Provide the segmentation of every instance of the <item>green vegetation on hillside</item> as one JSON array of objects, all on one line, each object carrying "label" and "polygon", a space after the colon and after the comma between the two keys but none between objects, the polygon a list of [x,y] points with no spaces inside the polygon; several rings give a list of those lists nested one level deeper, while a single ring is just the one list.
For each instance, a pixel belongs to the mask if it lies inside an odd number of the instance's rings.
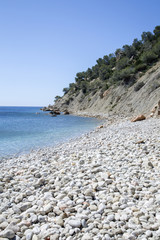
[{"label": "green vegetation on hillside", "polygon": [[[130,86],[135,83],[136,79],[140,76],[147,70],[155,63],[159,60],[160,56],[160,26],[156,26],[153,33],[149,32],[143,32],[141,36],[141,40],[134,39],[132,45],[124,45],[121,49],[117,49],[114,54],[110,54],[98,59],[96,65],[91,68],[89,68],[85,71],[77,73],[75,79],[75,83],[71,83],[68,88],[63,89],[64,94],[70,93],[70,95],[77,94],[81,91],[86,95],[92,92],[94,95],[100,89],[102,93],[110,87],[110,86],[115,85],[124,84],[122,85]],[[143,86],[136,86],[136,91]],[[56,100],[60,99],[56,95]]]}]

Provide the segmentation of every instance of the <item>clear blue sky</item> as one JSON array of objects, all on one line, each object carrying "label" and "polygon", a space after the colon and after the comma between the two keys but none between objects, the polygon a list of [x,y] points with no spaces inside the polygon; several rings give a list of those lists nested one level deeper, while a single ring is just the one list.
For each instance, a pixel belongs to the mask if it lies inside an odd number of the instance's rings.
[{"label": "clear blue sky", "polygon": [[156,25],[160,25],[160,0],[66,0],[2,0],[0,3],[0,98],[0,106],[44,106],[53,103],[55,95],[63,95],[62,88],[68,87],[69,83],[74,82],[75,76],[77,72],[84,71],[96,64],[96,60],[101,57],[112,52],[126,44],[131,44],[134,38],[140,39],[143,31],[152,31]]}]

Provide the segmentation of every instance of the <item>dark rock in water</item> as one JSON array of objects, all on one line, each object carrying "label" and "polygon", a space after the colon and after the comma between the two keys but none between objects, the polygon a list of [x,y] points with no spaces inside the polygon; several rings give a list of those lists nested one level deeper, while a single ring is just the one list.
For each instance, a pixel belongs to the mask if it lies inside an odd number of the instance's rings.
[{"label": "dark rock in water", "polygon": [[54,114],[59,115],[60,115],[60,111],[58,110],[53,110]]},{"label": "dark rock in water", "polygon": [[57,113],[56,115],[54,111],[50,111],[49,115],[53,116],[51,117],[56,117],[57,115]]},{"label": "dark rock in water", "polygon": [[59,109],[53,107],[53,106],[50,106],[46,107],[40,109],[43,111],[48,111],[49,113],[49,115],[53,116],[60,115],[60,113]]},{"label": "dark rock in water", "polygon": [[51,109],[47,107],[44,107],[39,110],[46,111],[51,111]]},{"label": "dark rock in water", "polygon": [[64,113],[64,115],[69,115],[70,114],[68,110],[65,110]]},{"label": "dark rock in water", "polygon": [[104,127],[105,126],[101,125],[97,128],[100,129]]}]

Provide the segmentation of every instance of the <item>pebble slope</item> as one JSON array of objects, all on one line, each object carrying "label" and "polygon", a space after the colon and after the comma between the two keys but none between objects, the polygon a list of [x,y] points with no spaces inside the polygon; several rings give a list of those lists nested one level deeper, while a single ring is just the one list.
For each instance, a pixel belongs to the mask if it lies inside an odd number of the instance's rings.
[{"label": "pebble slope", "polygon": [[126,120],[109,125],[108,123],[104,124],[103,128],[98,128],[94,131],[79,138],[77,140],[66,143],[57,147],[44,149],[13,159],[5,160],[0,163],[0,239],[10,239],[35,240],[42,239],[77,240],[75,239],[92,240],[103,240],[118,239],[116,240],[152,239],[156,240],[160,239],[160,124],[160,119],[149,119],[142,122],[132,123]]}]

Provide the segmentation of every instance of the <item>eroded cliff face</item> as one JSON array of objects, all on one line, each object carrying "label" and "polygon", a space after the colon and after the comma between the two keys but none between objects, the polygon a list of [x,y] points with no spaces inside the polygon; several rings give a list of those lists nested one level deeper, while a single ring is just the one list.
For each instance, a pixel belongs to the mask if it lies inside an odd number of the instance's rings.
[{"label": "eroded cliff face", "polygon": [[90,94],[86,95],[81,91],[77,94],[73,95],[69,92],[60,99],[55,103],[54,108],[58,108],[59,110],[63,112],[66,110],[73,114],[84,115],[113,115],[113,114],[125,116],[134,116],[140,114],[144,114],[148,116],[152,113],[151,112],[160,99],[160,61],[150,69],[131,86],[126,86],[122,85],[118,86],[112,86],[102,94],[99,90],[95,93],[91,92]]}]

